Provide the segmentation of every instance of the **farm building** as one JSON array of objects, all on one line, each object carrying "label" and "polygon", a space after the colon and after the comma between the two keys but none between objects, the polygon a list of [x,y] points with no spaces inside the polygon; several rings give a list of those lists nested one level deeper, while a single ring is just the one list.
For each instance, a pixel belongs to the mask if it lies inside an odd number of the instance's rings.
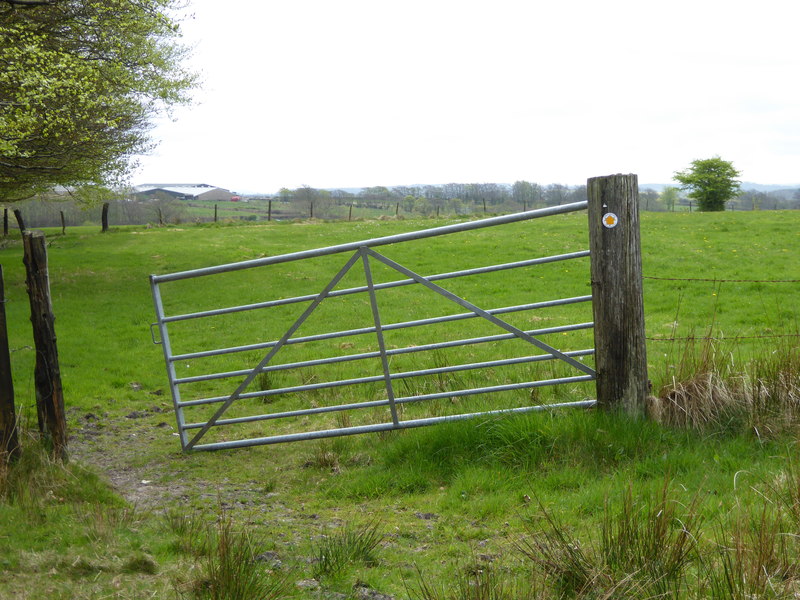
[{"label": "farm building", "polygon": [[134,187],[134,197],[138,199],[175,198],[173,199],[190,200],[229,201],[236,197],[236,194],[226,189],[206,184],[182,183],[170,183],[168,184],[147,184],[139,185]]}]

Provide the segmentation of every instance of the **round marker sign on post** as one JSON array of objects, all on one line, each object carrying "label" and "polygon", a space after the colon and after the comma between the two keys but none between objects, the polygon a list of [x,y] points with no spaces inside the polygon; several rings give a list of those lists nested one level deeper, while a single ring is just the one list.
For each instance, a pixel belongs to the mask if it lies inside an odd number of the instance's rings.
[{"label": "round marker sign on post", "polygon": [[618,224],[619,220],[616,214],[610,212],[603,215],[602,220],[603,225],[607,228],[614,228]]}]

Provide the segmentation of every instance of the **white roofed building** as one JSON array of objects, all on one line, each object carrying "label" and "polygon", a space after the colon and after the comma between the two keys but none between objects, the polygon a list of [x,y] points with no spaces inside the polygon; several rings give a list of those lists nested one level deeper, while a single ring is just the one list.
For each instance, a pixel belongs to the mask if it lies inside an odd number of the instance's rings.
[{"label": "white roofed building", "polygon": [[185,200],[229,201],[237,195],[226,189],[207,184],[179,183],[169,183],[165,184],[145,184],[134,186],[134,197],[141,199],[152,199],[170,197],[177,199]]}]

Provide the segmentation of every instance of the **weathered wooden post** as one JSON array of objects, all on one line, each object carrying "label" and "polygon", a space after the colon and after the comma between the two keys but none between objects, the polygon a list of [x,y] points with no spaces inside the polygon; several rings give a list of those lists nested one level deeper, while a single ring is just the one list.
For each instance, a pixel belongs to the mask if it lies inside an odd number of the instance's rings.
[{"label": "weathered wooden post", "polygon": [[39,231],[24,231],[23,236],[24,260],[27,273],[27,284],[31,310],[31,318],[36,356],[34,379],[39,429],[43,439],[56,458],[65,460],[67,456],[67,441],[64,402],[54,324],[55,319],[51,304],[45,235]]},{"label": "weathered wooden post", "polygon": [[216,203],[214,206],[214,223],[217,223],[218,221],[218,206]]},{"label": "weathered wooden post", "polygon": [[353,206],[352,202],[349,207],[348,221],[352,221],[352,216]]},{"label": "weathered wooden post", "polygon": [[638,203],[638,179],[636,175],[614,175],[589,179],[587,184],[594,324],[597,401],[599,407],[607,410],[618,409],[636,418],[645,417],[648,388],[642,283]]},{"label": "weathered wooden post", "polygon": [[271,198],[268,202],[268,222],[271,222],[272,212],[272,200]]},{"label": "weathered wooden post", "polygon": [[108,218],[109,207],[110,203],[105,201],[102,206],[101,221],[101,232],[104,233],[108,232],[109,229]]},{"label": "weathered wooden post", "polygon": [[14,460],[18,458],[20,451],[18,439],[13,380],[11,368],[5,306],[5,299],[2,264],[0,266],[0,462],[7,460]]},{"label": "weathered wooden post", "polygon": [[65,214],[63,210],[61,210],[60,213],[61,225],[62,231],[62,235],[65,235],[66,225]]},{"label": "weathered wooden post", "polygon": [[3,223],[3,233],[4,237],[7,237],[9,232],[8,219],[8,208],[4,208]]}]

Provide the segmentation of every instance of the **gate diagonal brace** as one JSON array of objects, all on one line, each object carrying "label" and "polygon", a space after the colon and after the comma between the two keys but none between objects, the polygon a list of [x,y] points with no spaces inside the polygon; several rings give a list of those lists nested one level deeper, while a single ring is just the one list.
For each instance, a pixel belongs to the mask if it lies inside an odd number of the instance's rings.
[{"label": "gate diagonal brace", "polygon": [[443,288],[394,261],[369,248],[363,248],[364,252],[389,267],[403,274],[444,297],[520,338],[545,351],[585,373],[595,377],[596,373],[594,369],[572,358],[521,330],[502,320],[464,299]]},{"label": "gate diagonal brace", "polygon": [[316,297],[302,314],[285,333],[265,357],[247,376],[231,395],[205,424],[186,446],[186,450],[190,450],[217,421],[248,386],[306,320],[361,257],[361,251],[356,251],[342,268]]}]

